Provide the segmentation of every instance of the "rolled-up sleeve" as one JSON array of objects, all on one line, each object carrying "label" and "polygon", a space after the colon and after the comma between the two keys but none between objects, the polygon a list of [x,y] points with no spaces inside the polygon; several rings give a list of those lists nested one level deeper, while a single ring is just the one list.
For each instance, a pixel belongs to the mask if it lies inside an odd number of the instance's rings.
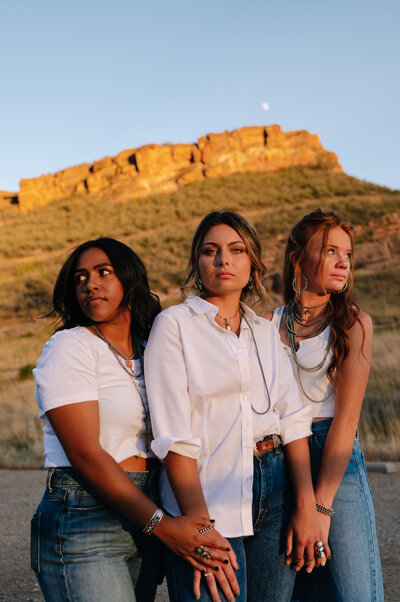
[{"label": "rolled-up sleeve", "polygon": [[160,459],[164,459],[169,451],[195,459],[200,458],[201,444],[201,439],[193,437],[191,426],[191,404],[188,389],[188,380],[179,325],[175,318],[164,312],[155,319],[146,348],[144,357],[146,389],[150,412],[154,439],[151,445],[153,451]]},{"label": "rolled-up sleeve", "polygon": [[290,361],[286,354],[279,337],[278,331],[275,330],[274,335],[276,338],[276,350],[278,389],[278,398],[275,406],[279,413],[281,430],[281,438],[284,445],[301,438],[311,435],[312,408],[310,404],[304,405],[301,399]]}]

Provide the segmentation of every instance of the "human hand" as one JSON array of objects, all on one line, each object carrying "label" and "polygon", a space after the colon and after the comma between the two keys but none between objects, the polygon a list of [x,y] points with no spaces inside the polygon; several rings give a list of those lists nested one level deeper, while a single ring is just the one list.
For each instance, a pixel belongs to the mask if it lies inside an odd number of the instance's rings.
[{"label": "human hand", "polygon": [[324,557],[320,558],[316,550],[315,549],[316,562],[316,566],[325,566],[326,562],[331,558],[331,553],[328,541],[328,537],[330,528],[331,517],[322,513],[317,512],[317,523],[319,531],[318,541],[322,542]]},{"label": "human hand", "polygon": [[201,595],[200,589],[201,579],[204,579],[208,588],[213,602],[220,602],[220,589],[227,601],[232,602],[240,595],[240,590],[234,573],[231,565],[228,565],[219,563],[218,570],[208,568],[201,571],[195,569],[193,579],[193,590],[196,600],[199,600]]},{"label": "human hand", "polygon": [[216,530],[208,531],[207,535],[199,533],[199,529],[207,525],[213,529],[213,524],[208,518],[198,518],[187,516],[171,517],[165,514],[163,518],[153,530],[154,535],[158,537],[176,554],[182,557],[186,560],[195,568],[201,570],[205,568],[209,569],[211,567],[218,572],[220,564],[229,567],[238,568],[236,556],[231,549],[228,541],[219,533]]},{"label": "human hand", "polygon": [[294,571],[298,571],[304,566],[307,573],[311,573],[315,566],[319,566],[324,559],[320,558],[316,559],[315,552],[315,545],[317,541],[321,539],[321,533],[318,524],[316,507],[312,504],[304,507],[296,509],[291,518],[286,535],[286,564],[289,565],[293,563]]}]

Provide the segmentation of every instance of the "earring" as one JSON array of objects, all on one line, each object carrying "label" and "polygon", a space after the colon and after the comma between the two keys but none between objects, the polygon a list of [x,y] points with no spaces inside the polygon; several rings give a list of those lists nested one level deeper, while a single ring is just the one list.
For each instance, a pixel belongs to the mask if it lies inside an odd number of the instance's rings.
[{"label": "earring", "polygon": [[196,279],[196,284],[200,292],[203,290],[203,284],[201,279],[200,276]]},{"label": "earring", "polygon": [[335,294],[339,294],[343,293],[347,290],[348,286],[347,280],[343,288],[339,291],[332,291],[334,295]]},{"label": "earring", "polygon": [[250,276],[247,286],[249,290],[252,290],[254,287],[254,280],[253,275],[251,272]]},{"label": "earring", "polygon": [[308,285],[308,281],[305,275],[303,274],[300,275],[304,278],[304,281],[305,283],[303,289],[299,290],[296,290],[295,286],[296,286],[295,278],[293,278],[292,285],[292,287],[295,293],[301,294],[302,293],[306,290]]}]

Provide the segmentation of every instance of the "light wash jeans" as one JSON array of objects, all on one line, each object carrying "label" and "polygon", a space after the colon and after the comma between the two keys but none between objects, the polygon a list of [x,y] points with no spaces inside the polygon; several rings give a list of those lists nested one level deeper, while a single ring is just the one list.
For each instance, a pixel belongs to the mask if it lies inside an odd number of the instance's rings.
[{"label": "light wash jeans", "polygon": [[[315,570],[310,576],[302,572],[297,577],[293,599],[303,602],[383,602],[384,598],[381,566],[377,539],[373,504],[362,451],[357,437],[354,442],[353,450],[347,469],[334,499],[333,506],[335,514],[331,519],[329,542],[332,557],[325,567]],[[315,484],[319,473],[325,441],[331,424],[332,419],[312,423],[313,434],[309,439],[309,445],[313,479]]]},{"label": "light wash jeans", "polygon": [[[120,515],[104,502],[102,498],[85,484],[76,470],[58,469],[49,469],[45,493],[31,522],[31,565],[36,574],[46,602],[76,601],[85,602],[124,602],[136,600],[146,602],[154,600],[160,571],[161,547],[156,537],[143,534],[140,528]],[[127,474],[149,498],[152,472],[128,472]]]},{"label": "light wash jeans", "polygon": [[[240,588],[240,602],[289,602],[292,593],[295,576],[295,572],[285,564],[284,545],[284,536],[290,512],[290,504],[287,499],[288,490],[282,449],[280,447],[269,451],[259,458],[254,458],[253,503],[253,515],[254,535],[249,537],[227,538],[237,556],[239,568],[236,575]],[[166,549],[166,571],[170,601],[175,602],[185,602],[193,599],[193,569],[189,564]],[[201,578],[201,601],[210,601],[211,599],[204,577]],[[221,594],[221,600],[225,597]]]}]

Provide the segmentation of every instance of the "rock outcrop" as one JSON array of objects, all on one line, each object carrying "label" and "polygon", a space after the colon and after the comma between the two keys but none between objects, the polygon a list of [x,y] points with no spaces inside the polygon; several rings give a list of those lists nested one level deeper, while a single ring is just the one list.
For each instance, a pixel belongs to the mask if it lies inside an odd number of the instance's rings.
[{"label": "rock outcrop", "polygon": [[240,172],[268,172],[295,165],[319,166],[342,172],[337,155],[324,149],[318,137],[303,130],[284,133],[278,125],[247,127],[231,132],[212,134],[202,137],[194,144],[163,145],[151,144],[123,151],[114,157],[106,157],[91,164],[84,164],[65,169],[52,175],[44,175],[37,178],[21,180],[18,201],[21,210],[26,211],[72,195],[83,195],[92,198],[110,197],[115,200],[126,200],[163,192],[171,192],[182,186],[207,178],[217,178]]}]

